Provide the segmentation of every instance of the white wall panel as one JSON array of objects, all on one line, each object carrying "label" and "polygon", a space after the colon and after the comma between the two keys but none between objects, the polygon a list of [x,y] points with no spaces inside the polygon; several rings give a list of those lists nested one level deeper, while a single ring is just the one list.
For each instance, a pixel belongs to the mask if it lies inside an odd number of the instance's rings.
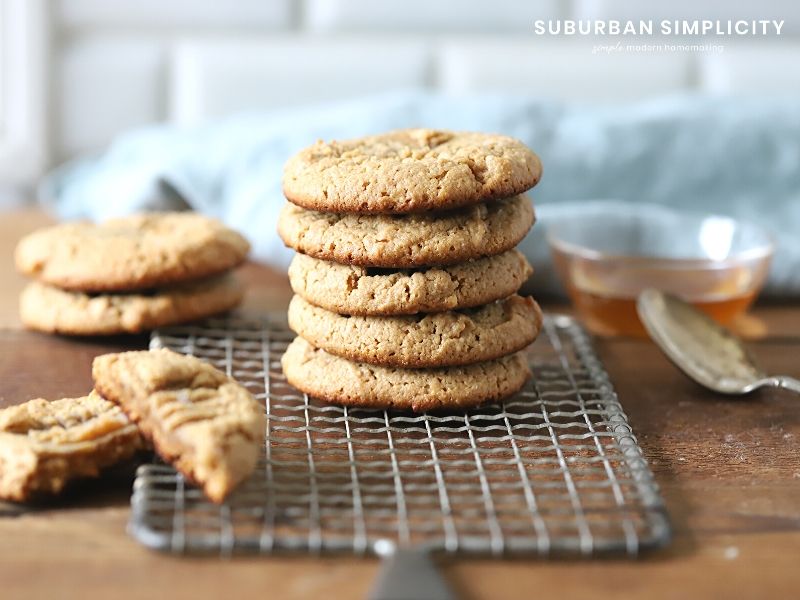
[{"label": "white wall panel", "polygon": [[130,128],[162,120],[164,116],[165,49],[162,44],[146,38],[121,38],[117,36],[82,39],[63,48],[57,61],[56,100],[56,155],[62,157],[100,148],[112,139],[115,134]]},{"label": "white wall panel", "polygon": [[327,38],[297,37],[280,39],[212,40],[195,40],[179,43],[172,68],[172,88],[171,118],[178,123],[187,124],[239,111],[291,106],[300,103],[319,102],[424,85],[428,68],[428,46],[415,41],[383,40],[375,38],[336,40]]},{"label": "white wall panel", "polygon": [[727,94],[764,94],[787,93],[800,94],[800,42],[792,46],[774,44],[770,45],[743,44],[727,46],[724,52],[702,57],[699,71],[701,88],[706,91]]},{"label": "white wall panel", "polygon": [[234,27],[286,28],[290,25],[292,14],[292,0],[57,0],[55,4],[56,20],[65,28],[82,28],[123,27],[176,28],[185,29],[195,27],[211,28]]},{"label": "white wall panel", "polygon": [[42,0],[0,0],[0,184],[27,185],[40,174],[48,161],[46,104],[47,58],[47,4]]},{"label": "white wall panel", "polygon": [[653,54],[630,52],[606,54],[592,54],[594,42],[585,39],[576,41],[551,41],[543,42],[521,41],[466,40],[448,42],[443,47],[438,70],[443,89],[455,93],[498,91],[511,92],[547,98],[574,101],[604,101],[631,100],[688,89],[691,84],[691,57],[682,53]]},{"label": "white wall panel", "polygon": [[531,32],[534,19],[553,19],[566,15],[567,0],[493,0],[489,2],[482,0],[414,0],[392,1],[368,0],[309,0],[305,12],[307,25],[314,31],[418,31],[439,33],[444,31],[521,32]]}]

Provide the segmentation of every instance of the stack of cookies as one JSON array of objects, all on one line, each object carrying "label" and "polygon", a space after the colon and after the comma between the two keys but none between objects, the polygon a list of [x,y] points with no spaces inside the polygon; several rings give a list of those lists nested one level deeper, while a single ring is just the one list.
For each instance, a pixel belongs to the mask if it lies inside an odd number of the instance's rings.
[{"label": "stack of cookies", "polygon": [[521,389],[530,374],[522,350],[538,336],[543,316],[535,301],[515,294],[533,271],[523,255],[514,249],[535,222],[531,201],[521,194],[535,185],[542,174],[539,158],[519,141],[505,136],[425,130],[405,130],[343,142],[317,143],[290,159],[285,168],[284,193],[289,201],[279,218],[278,232],[285,243],[298,252],[288,270],[295,295],[289,307],[289,325],[298,335],[281,360],[287,380],[299,390],[328,402],[347,405],[420,411],[460,408],[502,399]]},{"label": "stack of cookies", "polygon": [[231,309],[241,302],[245,289],[230,271],[244,261],[250,246],[241,235],[217,221],[195,213],[153,213],[114,219],[100,224],[83,222],[62,224],[37,231],[20,240],[15,253],[17,269],[36,280],[25,287],[20,300],[21,319],[27,327],[41,331],[73,335],[105,335],[137,332],[202,318]]}]

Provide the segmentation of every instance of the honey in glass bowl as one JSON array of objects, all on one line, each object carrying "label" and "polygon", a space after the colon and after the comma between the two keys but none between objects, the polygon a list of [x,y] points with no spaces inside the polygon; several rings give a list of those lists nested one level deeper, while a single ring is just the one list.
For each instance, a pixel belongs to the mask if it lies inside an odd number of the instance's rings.
[{"label": "honey in glass bowl", "polygon": [[556,270],[580,317],[592,332],[602,335],[647,336],[636,313],[636,299],[643,289],[654,288],[675,294],[690,302],[723,324],[728,324],[745,311],[754,300],[766,280],[774,245],[769,235],[758,227],[721,216],[701,216],[676,212],[657,205],[641,205],[616,202],[595,202],[581,205],[579,211],[561,215],[547,223],[547,236]]}]

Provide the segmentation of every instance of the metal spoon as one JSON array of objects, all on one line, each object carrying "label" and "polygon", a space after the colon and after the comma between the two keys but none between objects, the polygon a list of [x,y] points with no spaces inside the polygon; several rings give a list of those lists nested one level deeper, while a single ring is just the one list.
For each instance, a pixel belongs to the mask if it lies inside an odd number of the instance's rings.
[{"label": "metal spoon", "polygon": [[642,322],[651,337],[673,363],[691,378],[704,387],[725,394],[744,395],[762,387],[778,387],[800,393],[800,380],[787,376],[769,376],[759,368],[743,346],[740,340],[709,317],[684,301],[672,295],[653,289],[647,289],[638,296],[637,311]]}]

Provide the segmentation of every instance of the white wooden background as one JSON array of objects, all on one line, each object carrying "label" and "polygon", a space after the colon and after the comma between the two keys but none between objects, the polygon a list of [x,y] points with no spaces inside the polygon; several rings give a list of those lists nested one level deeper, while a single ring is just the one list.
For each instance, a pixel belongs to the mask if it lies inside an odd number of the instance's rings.
[{"label": "white wooden background", "polygon": [[[624,101],[684,90],[768,94],[800,91],[800,2],[793,0],[537,0],[37,0],[0,0],[0,204],[11,186],[30,186],[46,168],[64,159],[102,148],[118,131],[166,120],[186,125],[238,111],[324,101],[401,88],[422,86],[454,93],[482,90],[501,90],[576,101]],[[781,38],[721,40],[726,49],[720,54],[677,52],[657,54],[626,53],[604,56],[590,53],[594,42],[585,38],[536,39],[532,21],[539,19],[777,18],[786,20]]]}]

